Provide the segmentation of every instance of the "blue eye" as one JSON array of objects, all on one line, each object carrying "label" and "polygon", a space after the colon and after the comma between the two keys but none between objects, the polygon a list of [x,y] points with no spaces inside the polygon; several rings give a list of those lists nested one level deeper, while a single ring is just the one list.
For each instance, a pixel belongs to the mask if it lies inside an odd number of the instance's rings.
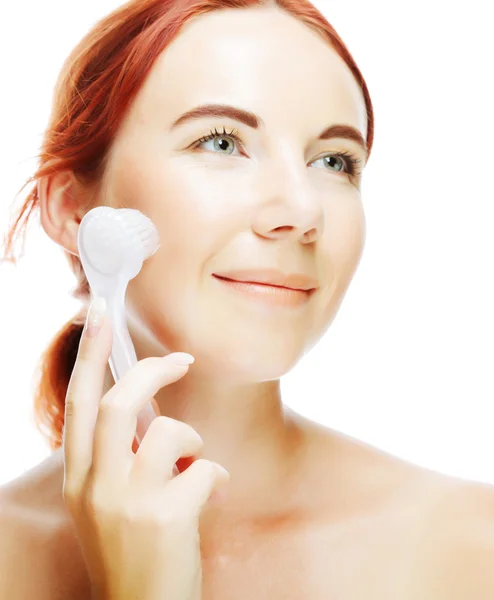
[{"label": "blue eye", "polygon": [[351,177],[356,177],[361,175],[362,171],[356,167],[362,161],[354,157],[354,155],[348,152],[337,152],[335,153],[326,155],[313,162],[315,162],[328,159],[333,164],[335,159],[339,159],[343,164],[342,169]]},{"label": "blue eye", "polygon": [[[238,130],[233,130],[229,133],[226,132],[225,128],[223,128],[223,133],[217,131],[216,129],[206,136],[199,139],[195,145],[195,147],[214,139],[214,148],[222,151],[226,150],[228,145],[224,143],[226,139],[230,138],[241,145],[241,141],[238,135]],[[232,152],[221,152],[230,155]]]},{"label": "blue eye", "polygon": [[[214,149],[218,150],[227,155],[232,155],[232,152],[228,152],[228,143],[224,142],[228,139],[233,140],[241,146],[244,146],[238,135],[238,131],[234,129],[228,133],[223,126],[223,132],[219,132],[215,129],[210,131],[210,134],[201,138],[194,143],[194,148],[211,140],[214,140]],[[323,160],[328,160],[332,167],[336,158],[344,165],[337,172],[342,171],[350,177],[357,177],[361,175],[362,171],[356,167],[362,161],[349,152],[336,152],[321,157],[313,163]]]}]

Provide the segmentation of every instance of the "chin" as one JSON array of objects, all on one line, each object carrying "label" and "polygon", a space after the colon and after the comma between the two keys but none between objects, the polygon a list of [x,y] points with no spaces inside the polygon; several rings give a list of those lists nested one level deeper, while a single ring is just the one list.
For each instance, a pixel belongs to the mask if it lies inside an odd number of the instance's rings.
[{"label": "chin", "polygon": [[268,347],[262,352],[255,348],[250,351],[247,347],[239,348],[237,343],[228,350],[219,353],[213,352],[209,349],[191,347],[187,351],[196,357],[194,368],[198,373],[203,372],[204,376],[222,380],[228,384],[241,385],[252,384],[276,380],[289,372],[295,366],[302,356],[301,352],[294,355],[283,352],[274,352]]}]

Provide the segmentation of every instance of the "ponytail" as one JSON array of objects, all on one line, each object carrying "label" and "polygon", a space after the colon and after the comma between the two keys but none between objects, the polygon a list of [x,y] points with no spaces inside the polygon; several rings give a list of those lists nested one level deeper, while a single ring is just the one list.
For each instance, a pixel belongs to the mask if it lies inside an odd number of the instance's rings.
[{"label": "ponytail", "polygon": [[65,405],[65,399],[69,383],[76,359],[84,323],[84,317],[80,312],[59,330],[41,356],[38,363],[36,384],[34,396],[34,419],[37,428],[47,441],[51,449],[55,450],[61,447],[64,421]]}]

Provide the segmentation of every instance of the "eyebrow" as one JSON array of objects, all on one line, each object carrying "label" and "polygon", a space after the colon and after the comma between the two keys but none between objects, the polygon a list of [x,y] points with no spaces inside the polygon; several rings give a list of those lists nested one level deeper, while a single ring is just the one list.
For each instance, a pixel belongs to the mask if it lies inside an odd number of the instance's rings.
[{"label": "eyebrow", "polygon": [[[241,122],[247,126],[256,129],[264,125],[263,120],[255,114],[249,111],[232,106],[223,104],[206,104],[194,108],[184,113],[173,122],[171,129],[188,121],[209,117],[226,117]],[[336,124],[328,127],[319,135],[317,139],[322,140],[327,140],[335,138],[341,138],[351,140],[357,143],[364,150],[366,161],[368,157],[368,147],[366,142],[361,133],[355,128],[349,125],[343,124]]]}]

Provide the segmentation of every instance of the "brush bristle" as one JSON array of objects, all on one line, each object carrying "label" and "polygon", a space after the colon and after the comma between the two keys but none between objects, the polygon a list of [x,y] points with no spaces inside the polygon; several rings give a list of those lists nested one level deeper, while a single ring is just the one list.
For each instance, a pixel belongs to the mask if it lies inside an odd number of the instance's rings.
[{"label": "brush bristle", "polygon": [[147,259],[155,253],[159,246],[159,234],[153,222],[145,215],[139,211],[134,209],[117,209],[118,215],[120,217],[122,225],[128,234],[134,238],[141,246],[144,254],[143,258]]},{"label": "brush bristle", "polygon": [[82,220],[78,238],[80,245],[80,253],[84,268],[91,266],[99,272],[106,275],[117,273],[126,264],[130,270],[129,273],[138,273],[144,261],[155,253],[159,247],[159,234],[151,219],[135,209],[116,209],[106,206],[99,206],[89,211]]}]

